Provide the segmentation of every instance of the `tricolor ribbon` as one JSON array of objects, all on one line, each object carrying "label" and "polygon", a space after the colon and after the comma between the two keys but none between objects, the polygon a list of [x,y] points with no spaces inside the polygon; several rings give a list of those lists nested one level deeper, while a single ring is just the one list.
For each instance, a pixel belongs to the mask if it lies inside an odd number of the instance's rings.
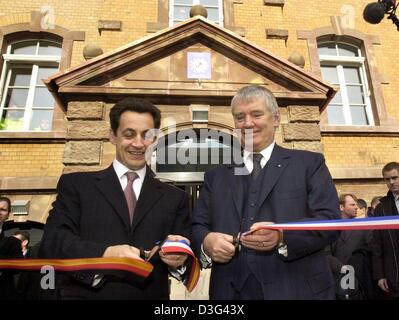
[{"label": "tricolor ribbon", "polygon": [[329,220],[307,221],[294,222],[274,224],[268,224],[262,225],[243,233],[243,235],[247,235],[262,229],[277,230],[367,230],[390,229],[399,229],[399,216],[385,216],[383,217],[377,217],[365,218],[351,219]]},{"label": "tricolor ribbon", "polygon": [[128,258],[81,258],[79,259],[16,259],[12,260],[10,259],[0,260],[0,269],[5,269],[30,270],[30,271],[39,270],[44,266],[52,266],[57,271],[68,272],[90,270],[120,270],[129,272],[144,278],[147,278],[154,268],[150,263],[136,259]]},{"label": "tricolor ribbon", "polygon": [[[154,267],[151,263],[142,260],[129,258],[102,258],[59,259],[0,259],[0,270],[11,269],[16,270],[31,271],[40,270],[44,266],[52,266],[56,271],[67,272],[91,270],[113,270],[126,271],[145,279],[150,275]],[[184,253],[189,255],[193,260],[193,265],[189,276],[185,284],[189,293],[193,290],[198,282],[200,269],[198,261],[190,247],[186,241],[170,241],[166,240],[161,247],[162,252],[167,253]]]},{"label": "tricolor ribbon", "polygon": [[190,274],[185,284],[186,288],[190,292],[194,289],[198,282],[200,274],[200,265],[198,260],[195,256],[187,241],[183,240],[175,241],[166,240],[161,247],[161,251],[164,253],[181,253],[188,254],[192,259],[192,265]]}]

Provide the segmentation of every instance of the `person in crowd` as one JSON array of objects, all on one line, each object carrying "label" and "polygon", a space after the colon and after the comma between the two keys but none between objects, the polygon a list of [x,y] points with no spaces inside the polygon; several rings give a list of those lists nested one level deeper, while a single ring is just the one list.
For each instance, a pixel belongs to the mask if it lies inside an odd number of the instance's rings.
[{"label": "person in crowd", "polygon": [[[327,248],[330,260],[330,265],[336,280],[337,295],[337,299],[342,300],[362,300],[374,298],[374,292],[372,272],[372,245],[373,239],[372,230],[342,230],[337,241]],[[352,219],[357,218],[359,209],[358,204],[361,202],[352,194],[342,194],[340,197],[340,209],[342,219]],[[353,271],[355,288],[348,287],[343,279],[352,269]]]},{"label": "person in crowd", "polygon": [[[336,240],[340,232],[332,231],[289,231],[261,229],[256,228],[272,223],[280,223],[293,221],[339,219],[339,203],[337,193],[323,155],[313,152],[284,149],[275,143],[275,135],[280,123],[280,114],[277,102],[272,92],[262,86],[252,85],[241,88],[232,99],[231,108],[235,126],[240,131],[243,150],[243,164],[223,165],[205,173],[204,184],[196,207],[193,212],[193,241],[196,254],[200,256],[204,267],[212,266],[209,294],[210,299],[335,299],[334,280],[324,248]],[[245,234],[249,229],[253,233]]]},{"label": "person in crowd", "polygon": [[[374,230],[374,252],[373,267],[374,277],[377,282],[379,287],[385,294],[388,298],[399,299],[399,230]],[[382,172],[383,178],[388,188],[388,192],[386,196],[381,198],[379,203],[375,209],[374,214],[375,217],[394,216],[398,215],[399,209],[399,162],[389,162],[383,167]]]},{"label": "person in crowd", "polygon": [[373,217],[375,209],[380,202],[380,199],[383,197],[381,196],[376,196],[371,199],[370,207],[368,209],[367,216],[369,217]]},{"label": "person in crowd", "polygon": [[[5,236],[3,228],[4,228],[4,223],[9,217],[11,210],[11,203],[10,198],[2,196],[0,199],[0,259],[13,259],[22,258],[21,244],[20,240],[14,237],[9,237]],[[16,298],[15,277],[15,272],[6,270],[0,270],[0,300],[12,300]]]},{"label": "person in crowd", "polygon": [[24,230],[18,230],[14,232],[13,236],[17,238],[21,241],[21,247],[22,253],[24,258],[29,258],[29,253],[30,247],[29,249],[30,238],[30,234],[28,231]]},{"label": "person in crowd", "polygon": [[357,205],[358,207],[357,214],[356,218],[363,218],[367,217],[367,208],[368,210],[367,202],[363,199],[359,199],[361,198],[357,199]]},{"label": "person in crowd", "polygon": [[[58,195],[46,223],[39,256],[46,258],[124,257],[138,259],[143,258],[159,242],[167,238],[174,241],[183,240],[189,241],[191,234],[188,195],[180,189],[161,182],[154,178],[153,171],[145,164],[156,140],[157,130],[160,126],[161,117],[159,109],[149,102],[134,98],[126,98],[114,105],[109,113],[111,127],[110,134],[110,141],[116,148],[116,157],[110,167],[99,172],[63,174],[57,186]],[[186,254],[166,254],[159,251],[150,259],[155,268],[145,281],[140,281],[123,273],[89,272],[80,272],[73,275],[69,274],[61,281],[59,290],[61,299],[169,299],[168,276],[169,272],[184,279],[191,269]]]}]

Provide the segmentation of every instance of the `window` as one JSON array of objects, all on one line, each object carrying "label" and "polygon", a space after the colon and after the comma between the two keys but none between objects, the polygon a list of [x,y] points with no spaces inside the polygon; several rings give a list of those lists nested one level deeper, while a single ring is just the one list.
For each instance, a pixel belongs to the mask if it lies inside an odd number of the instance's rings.
[{"label": "window", "polygon": [[208,19],[218,24],[223,25],[223,0],[170,0],[169,19],[169,25],[172,26],[182,21],[189,19],[190,17],[189,13],[192,6],[200,4],[206,8],[208,13]]},{"label": "window", "polygon": [[365,68],[365,58],[362,57],[361,50],[356,46],[344,43],[334,42],[323,42],[318,44],[318,51],[323,79],[338,87],[340,89],[327,107],[328,123],[331,125],[374,125],[374,121],[372,111],[370,99],[370,93]]},{"label": "window", "polygon": [[12,43],[8,45],[6,53],[3,56],[4,62],[0,82],[0,130],[7,131],[50,131],[51,127],[54,105],[54,100],[42,81],[44,79],[57,72],[59,67],[61,52],[61,44],[57,42],[45,40],[26,40]]}]

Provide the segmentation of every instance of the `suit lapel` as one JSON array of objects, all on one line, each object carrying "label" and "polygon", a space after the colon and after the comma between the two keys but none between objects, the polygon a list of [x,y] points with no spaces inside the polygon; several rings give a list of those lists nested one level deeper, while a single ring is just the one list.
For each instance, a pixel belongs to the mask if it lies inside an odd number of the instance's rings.
[{"label": "suit lapel", "polygon": [[127,205],[126,201],[121,185],[112,165],[104,171],[99,172],[95,179],[97,179],[96,186],[106,199],[111,205],[120,217],[124,224],[128,227],[130,223],[129,218],[129,214]]},{"label": "suit lapel", "polygon": [[261,192],[259,200],[259,205],[262,205],[265,200],[273,188],[282,173],[288,165],[288,160],[290,156],[285,150],[277,145],[276,144],[269,160],[267,164],[265,175],[262,182]]},{"label": "suit lapel", "polygon": [[236,174],[236,170],[239,170],[238,173],[242,173],[242,170],[246,170],[244,165],[231,165],[227,167],[229,172],[228,176],[229,178],[229,183],[232,193],[232,200],[234,204],[237,213],[240,218],[242,217],[243,213],[243,203],[246,192],[244,189],[244,180],[243,180],[246,175],[238,174]]},{"label": "suit lapel", "polygon": [[137,202],[132,225],[132,232],[137,227],[140,222],[164,194],[164,190],[161,182],[154,178],[154,174],[148,166],[146,175],[141,189],[139,198]]}]

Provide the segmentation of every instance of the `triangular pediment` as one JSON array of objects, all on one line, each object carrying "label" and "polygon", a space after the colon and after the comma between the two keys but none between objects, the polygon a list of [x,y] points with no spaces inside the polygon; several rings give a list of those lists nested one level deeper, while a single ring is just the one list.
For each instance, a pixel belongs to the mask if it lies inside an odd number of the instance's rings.
[{"label": "triangular pediment", "polygon": [[[91,99],[113,102],[123,96],[132,95],[149,98],[155,103],[181,104],[192,103],[219,103],[228,105],[235,92],[241,87],[248,84],[260,84],[270,89],[276,96],[280,105],[317,105],[322,108],[326,106],[334,94],[334,88],[289,62],[274,56],[271,53],[226,29],[222,28],[202,17],[197,16],[176,26],[138,40],[123,47],[90,60],[63,73],[59,73],[46,80],[47,86],[65,108],[69,100]],[[210,61],[205,70],[210,75],[199,79],[190,74],[193,60],[188,58],[190,53],[201,53],[206,55]]]}]

